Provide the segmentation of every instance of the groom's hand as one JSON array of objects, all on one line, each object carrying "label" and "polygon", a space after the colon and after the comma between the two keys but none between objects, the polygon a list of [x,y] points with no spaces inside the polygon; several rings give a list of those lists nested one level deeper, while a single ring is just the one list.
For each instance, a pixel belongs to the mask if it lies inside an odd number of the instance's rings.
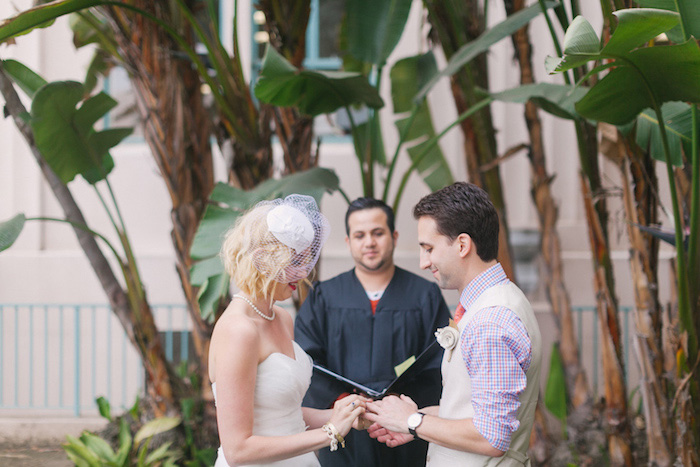
[{"label": "groom's hand", "polygon": [[377,423],[373,423],[367,430],[370,437],[376,439],[381,442],[392,448],[408,443],[414,439],[413,435],[393,432],[388,430]]}]

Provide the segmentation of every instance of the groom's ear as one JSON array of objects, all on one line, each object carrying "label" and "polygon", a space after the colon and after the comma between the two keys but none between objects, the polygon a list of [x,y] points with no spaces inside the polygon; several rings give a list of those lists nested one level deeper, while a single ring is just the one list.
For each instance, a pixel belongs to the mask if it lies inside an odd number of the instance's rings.
[{"label": "groom's ear", "polygon": [[456,238],[455,242],[458,248],[458,253],[461,258],[466,258],[473,246],[473,243],[470,236],[466,233],[462,233]]}]

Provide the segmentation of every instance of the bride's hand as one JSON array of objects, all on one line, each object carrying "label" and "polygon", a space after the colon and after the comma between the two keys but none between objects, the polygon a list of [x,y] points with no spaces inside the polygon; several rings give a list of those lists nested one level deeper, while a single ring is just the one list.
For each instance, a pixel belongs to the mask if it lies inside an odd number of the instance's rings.
[{"label": "bride's hand", "polygon": [[361,415],[365,413],[365,399],[358,395],[351,395],[338,400],[334,405],[329,422],[333,424],[341,435],[345,437]]}]

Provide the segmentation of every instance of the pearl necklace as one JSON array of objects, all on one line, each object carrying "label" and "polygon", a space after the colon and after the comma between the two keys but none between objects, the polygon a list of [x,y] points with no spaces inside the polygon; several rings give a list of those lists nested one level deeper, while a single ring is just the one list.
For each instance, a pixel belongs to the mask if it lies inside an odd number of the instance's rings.
[{"label": "pearl necklace", "polygon": [[275,311],[272,307],[271,310],[272,314],[269,316],[265,314],[253,304],[251,300],[250,300],[246,297],[238,294],[234,294],[232,298],[239,298],[243,300],[249,304],[258,315],[267,320],[270,321],[274,320],[275,316]]}]

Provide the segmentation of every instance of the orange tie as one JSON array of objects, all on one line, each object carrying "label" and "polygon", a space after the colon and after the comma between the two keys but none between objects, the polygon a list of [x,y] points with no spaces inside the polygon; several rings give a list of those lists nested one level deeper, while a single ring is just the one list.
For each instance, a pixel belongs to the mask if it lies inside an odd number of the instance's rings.
[{"label": "orange tie", "polygon": [[455,313],[454,320],[457,324],[463,316],[465,312],[465,308],[463,307],[461,303],[459,303],[455,311]]}]

